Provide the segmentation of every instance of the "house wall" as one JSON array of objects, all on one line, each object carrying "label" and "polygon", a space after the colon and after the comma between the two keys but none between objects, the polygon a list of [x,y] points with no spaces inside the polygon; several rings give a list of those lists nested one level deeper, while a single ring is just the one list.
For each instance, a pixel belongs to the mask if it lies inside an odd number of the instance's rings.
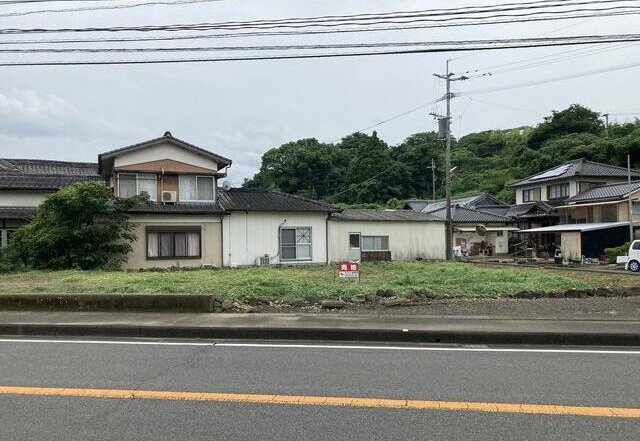
[{"label": "house wall", "polygon": [[[327,217],[327,212],[284,212],[234,211],[223,217],[223,266],[235,266],[256,265],[264,254],[271,256],[270,263],[274,264],[281,263],[291,264],[306,263],[326,263],[327,259],[326,229]],[[279,254],[279,239],[281,226],[290,227],[311,227],[311,251],[312,259],[304,261],[281,261]]]},{"label": "house wall", "polygon": [[[168,267],[174,266],[189,267],[198,267],[202,265],[222,266],[222,223],[219,216],[209,215],[187,215],[165,214],[154,214],[152,215],[132,215],[131,220],[136,224],[135,232],[139,239],[132,243],[133,251],[129,254],[127,263],[122,267],[130,269]],[[200,227],[201,235],[201,259],[147,259],[146,228],[150,226],[157,227]]]},{"label": "house wall", "polygon": [[518,205],[526,202],[523,202],[522,191],[528,189],[541,188],[541,201],[548,201],[547,187],[550,185],[565,183],[569,182],[569,197],[575,196],[579,191],[579,182],[596,182],[604,184],[611,184],[625,182],[626,178],[589,178],[585,177],[578,180],[571,180],[544,182],[522,186],[515,187],[516,195],[516,204]]},{"label": "house wall", "polygon": [[151,147],[140,149],[117,156],[114,161],[114,168],[124,167],[124,166],[168,159],[208,169],[214,171],[218,171],[218,164],[213,160],[181,147],[177,146],[170,142],[160,143]]},{"label": "house wall", "polygon": [[0,193],[0,206],[9,206],[32,207],[37,207],[45,198],[51,192],[37,191],[2,190]]},{"label": "house wall", "polygon": [[581,232],[561,232],[561,250],[564,258],[572,260],[581,260],[582,253],[581,248]]},{"label": "house wall", "polygon": [[445,222],[360,221],[330,220],[329,225],[329,256],[331,262],[345,261],[349,259],[349,233],[359,233],[363,236],[388,236],[392,261],[410,261],[418,258],[429,259],[445,259]]}]

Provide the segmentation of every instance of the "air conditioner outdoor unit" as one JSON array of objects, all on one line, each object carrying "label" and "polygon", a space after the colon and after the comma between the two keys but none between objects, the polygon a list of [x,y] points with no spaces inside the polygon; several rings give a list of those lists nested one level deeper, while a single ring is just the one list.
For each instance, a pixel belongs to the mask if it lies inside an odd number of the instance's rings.
[{"label": "air conditioner outdoor unit", "polygon": [[175,203],[177,200],[177,192],[175,191],[162,191],[162,202],[165,203]]}]

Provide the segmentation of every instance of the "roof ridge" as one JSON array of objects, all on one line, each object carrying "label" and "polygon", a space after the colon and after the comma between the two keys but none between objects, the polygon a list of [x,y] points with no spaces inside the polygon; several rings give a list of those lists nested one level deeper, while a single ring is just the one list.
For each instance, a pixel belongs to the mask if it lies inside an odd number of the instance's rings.
[{"label": "roof ridge", "polygon": [[[617,186],[625,185],[629,185],[629,182],[625,181],[625,182],[614,183],[606,184],[595,186],[584,192],[589,191],[594,189],[606,187]],[[631,184],[640,184],[640,180],[633,180],[632,179]]]},{"label": "roof ridge", "polygon": [[66,161],[47,159],[22,158],[0,158],[0,161],[5,161],[11,163],[13,162],[11,161],[28,162],[48,163],[63,164],[73,164],[77,165],[79,164],[89,166],[93,166],[97,167],[99,163],[95,162],[73,161]]}]

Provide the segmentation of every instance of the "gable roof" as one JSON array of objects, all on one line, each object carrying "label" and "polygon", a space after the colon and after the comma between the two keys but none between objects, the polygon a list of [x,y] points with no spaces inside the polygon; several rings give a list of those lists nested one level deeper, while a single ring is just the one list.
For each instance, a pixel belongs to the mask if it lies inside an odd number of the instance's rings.
[{"label": "gable roof", "polygon": [[429,214],[417,212],[412,210],[386,210],[364,209],[348,209],[341,212],[332,214],[332,219],[348,221],[420,221],[443,222],[444,219]]},{"label": "gable roof", "polygon": [[[453,206],[451,209],[451,216],[453,223],[499,223],[512,222],[512,219],[508,217],[480,210],[458,206]],[[446,207],[427,213],[445,220],[446,217]]]},{"label": "gable roof", "polygon": [[102,160],[112,158],[121,154],[143,149],[154,145],[161,142],[169,142],[180,147],[211,159],[217,162],[221,168],[231,165],[232,161],[229,159],[187,142],[172,136],[171,132],[167,131],[162,137],[157,138],[109,151],[99,154],[98,159],[100,170],[102,169]]},{"label": "gable roof", "polygon": [[628,183],[622,183],[605,185],[594,187],[584,192],[578,194],[565,200],[565,204],[577,204],[598,202],[619,200],[625,198],[631,190],[632,193],[640,190],[640,181],[632,181],[630,187]]},{"label": "gable roof", "polygon": [[226,211],[305,211],[328,212],[336,212],[340,210],[317,201],[299,196],[266,189],[242,188],[233,188],[228,190],[218,189],[217,193],[221,207]]},{"label": "gable roof", "polygon": [[511,217],[515,219],[520,219],[538,217],[545,217],[550,216],[557,217],[559,215],[555,208],[547,203],[542,201],[533,202],[515,205],[511,206],[505,214],[505,216]]},{"label": "gable roof", "polygon": [[[585,158],[580,158],[543,171],[529,176],[510,184],[511,187],[515,187],[544,182],[548,182],[565,179],[573,177],[599,177],[603,178],[610,177],[627,178],[627,168],[586,160]],[[640,171],[631,169],[631,177],[640,178]]]},{"label": "gable roof", "polygon": [[[471,194],[466,194],[453,196],[451,200],[452,206],[472,207],[481,207],[485,205],[494,207],[497,206],[503,206],[507,207],[508,205],[487,193],[475,193]],[[427,203],[418,210],[425,213],[446,207],[446,199],[428,201],[430,200],[421,201]],[[411,200],[406,203],[413,209],[412,204],[416,205],[417,209],[419,206],[416,204],[421,200]]]},{"label": "gable roof", "polygon": [[93,163],[26,159],[6,159],[0,159],[0,189],[27,190],[42,190],[46,191],[57,190],[82,181],[97,181],[101,179],[97,172],[97,164]]}]

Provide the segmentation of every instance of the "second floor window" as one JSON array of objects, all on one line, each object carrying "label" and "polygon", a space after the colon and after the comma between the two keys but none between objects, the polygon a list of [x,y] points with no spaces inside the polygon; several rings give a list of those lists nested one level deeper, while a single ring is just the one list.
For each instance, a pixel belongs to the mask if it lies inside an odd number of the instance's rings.
[{"label": "second floor window", "polygon": [[147,193],[152,201],[157,201],[157,178],[156,174],[150,173],[118,173],[119,183],[119,197],[130,197],[144,193]]},{"label": "second floor window", "polygon": [[207,201],[211,202],[214,201],[214,178],[210,176],[180,175],[179,180],[179,192],[181,201]]},{"label": "second floor window", "polygon": [[522,193],[523,199],[522,197],[523,202],[527,202],[540,201],[541,199],[540,192],[540,188],[535,188],[531,189],[523,190]]},{"label": "second floor window", "polygon": [[547,189],[547,199],[554,199],[569,196],[569,186],[568,182],[563,184],[549,185]]}]

